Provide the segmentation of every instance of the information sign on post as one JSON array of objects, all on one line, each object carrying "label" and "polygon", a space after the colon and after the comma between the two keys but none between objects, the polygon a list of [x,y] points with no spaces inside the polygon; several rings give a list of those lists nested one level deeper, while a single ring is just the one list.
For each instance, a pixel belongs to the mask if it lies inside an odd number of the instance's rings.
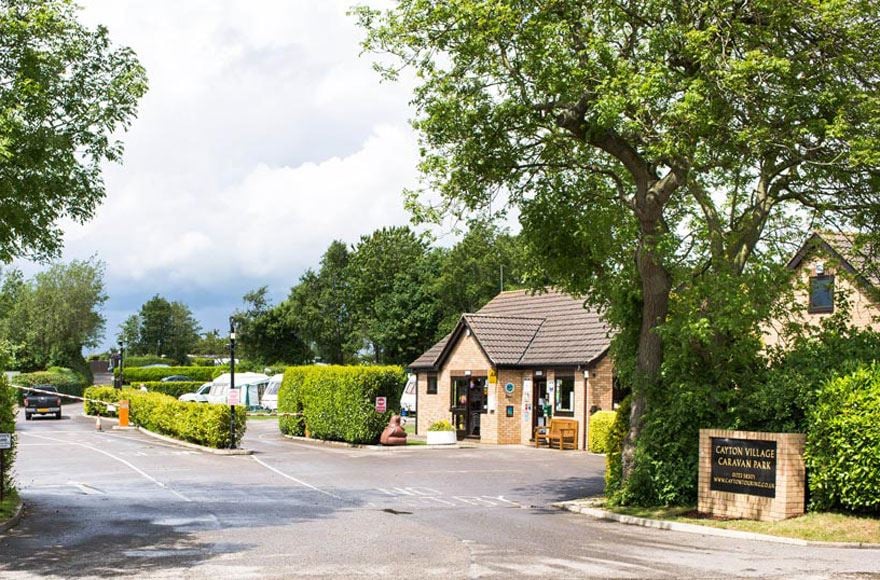
[{"label": "information sign on post", "polygon": [[238,405],[240,401],[239,394],[239,390],[237,389],[230,388],[227,395],[227,403],[232,406]]},{"label": "information sign on post", "polygon": [[375,404],[375,408],[377,413],[382,413],[386,412],[387,408],[387,397],[376,397]]},{"label": "information sign on post", "polygon": [[6,449],[10,449],[12,445],[12,433],[0,433],[0,450]]},{"label": "information sign on post", "polygon": [[0,433],[0,501],[3,501],[5,492],[4,488],[5,474],[5,455],[4,450],[12,448],[12,433]]}]

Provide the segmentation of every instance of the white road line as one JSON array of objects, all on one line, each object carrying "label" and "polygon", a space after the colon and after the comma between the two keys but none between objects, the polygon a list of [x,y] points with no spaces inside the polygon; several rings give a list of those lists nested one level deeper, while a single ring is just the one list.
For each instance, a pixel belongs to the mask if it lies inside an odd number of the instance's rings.
[{"label": "white road line", "polygon": [[93,446],[81,443],[62,440],[42,435],[38,435],[27,432],[21,432],[19,434],[69,445],[77,445],[105,455],[125,465],[146,479],[154,483],[159,487],[165,489],[186,502],[191,502],[192,500],[172,489],[129,462],[108,452]]},{"label": "white road line", "polygon": [[298,484],[333,498],[343,500],[343,498],[314,486],[287,474],[265,463],[255,456],[251,454],[251,458],[261,465],[281,476]]}]

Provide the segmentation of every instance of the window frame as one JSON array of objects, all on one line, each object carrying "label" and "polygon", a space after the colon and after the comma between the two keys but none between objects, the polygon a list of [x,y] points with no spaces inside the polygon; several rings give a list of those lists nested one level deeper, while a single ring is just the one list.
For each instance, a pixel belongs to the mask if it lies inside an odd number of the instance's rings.
[{"label": "window frame", "polygon": [[[553,415],[553,416],[570,417],[574,416],[576,405],[576,380],[574,374],[555,374],[554,379]],[[570,410],[560,408],[561,396],[561,381],[571,380]]]},{"label": "window frame", "polygon": [[[437,374],[428,374],[426,378],[426,395],[438,395],[438,383],[439,383]],[[433,389],[431,388],[433,383]]]},{"label": "window frame", "polygon": [[[834,313],[834,289],[835,275],[819,275],[809,277],[808,300],[808,313],[813,314]],[[818,305],[814,303],[814,285],[822,281],[828,285],[826,287],[830,297],[830,305]]]}]

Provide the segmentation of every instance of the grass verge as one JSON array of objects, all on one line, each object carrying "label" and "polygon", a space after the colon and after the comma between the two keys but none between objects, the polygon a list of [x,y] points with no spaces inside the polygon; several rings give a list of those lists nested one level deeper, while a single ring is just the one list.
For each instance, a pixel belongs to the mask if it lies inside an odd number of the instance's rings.
[{"label": "grass verge", "polygon": [[257,421],[278,420],[278,415],[276,414],[263,413],[259,413],[257,414],[247,414],[247,420],[250,421],[252,420]]},{"label": "grass verge", "polygon": [[19,496],[15,490],[4,490],[4,497],[2,502],[0,502],[0,522],[4,522],[12,517],[19,503]]},{"label": "grass verge", "polygon": [[880,518],[837,513],[812,513],[778,522],[765,522],[749,520],[737,520],[713,518],[699,515],[693,507],[640,508],[626,507],[607,507],[603,508],[617,513],[647,518],[665,520],[763,534],[813,541],[865,543],[880,544]]}]

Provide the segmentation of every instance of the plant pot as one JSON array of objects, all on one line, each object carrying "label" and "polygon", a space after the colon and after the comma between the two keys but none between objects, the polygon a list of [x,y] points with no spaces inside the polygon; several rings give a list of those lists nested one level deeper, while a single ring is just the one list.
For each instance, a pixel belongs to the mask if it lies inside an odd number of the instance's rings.
[{"label": "plant pot", "polygon": [[427,445],[448,445],[455,444],[457,441],[455,431],[427,431]]}]

